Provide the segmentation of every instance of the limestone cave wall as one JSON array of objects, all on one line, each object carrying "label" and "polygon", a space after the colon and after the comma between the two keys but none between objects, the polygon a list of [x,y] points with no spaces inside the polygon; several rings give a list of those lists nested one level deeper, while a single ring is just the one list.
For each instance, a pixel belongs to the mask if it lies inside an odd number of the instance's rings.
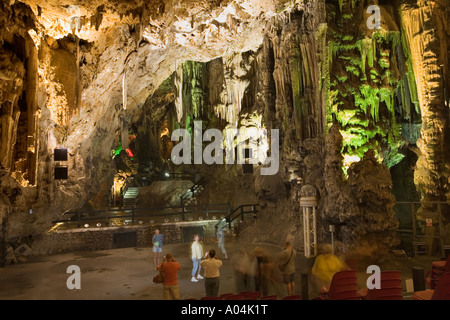
[{"label": "limestone cave wall", "polygon": [[[222,200],[237,204],[259,201],[263,210],[258,221],[249,226],[245,236],[251,241],[265,241],[281,244],[287,237],[301,250],[303,240],[299,195],[302,185],[311,185],[318,191],[318,226],[320,242],[329,241],[328,224],[338,225],[338,238],[351,249],[368,248],[374,258],[381,257],[397,243],[392,180],[389,170],[399,164],[409,151],[419,155],[414,170],[415,185],[423,203],[422,210],[428,211],[427,201],[447,201],[449,190],[448,108],[450,87],[449,58],[449,1],[370,1],[330,0],[286,1],[282,0],[160,1],[54,1],[34,0],[2,1],[0,5],[0,218],[0,241],[7,242],[42,233],[66,212],[86,207],[102,208],[110,204],[111,190],[122,190],[126,177],[170,170],[171,133],[177,128],[192,128],[194,120],[202,120],[205,128],[227,129],[235,125],[280,130],[280,167],[277,175],[261,176],[258,169],[251,175],[244,175],[239,166],[201,166],[202,175],[209,177],[210,189],[202,193],[203,201]],[[69,179],[54,179],[54,148],[67,148]],[[370,4],[380,7],[380,26],[368,28]],[[131,157],[125,150],[137,148],[136,156]]]}]

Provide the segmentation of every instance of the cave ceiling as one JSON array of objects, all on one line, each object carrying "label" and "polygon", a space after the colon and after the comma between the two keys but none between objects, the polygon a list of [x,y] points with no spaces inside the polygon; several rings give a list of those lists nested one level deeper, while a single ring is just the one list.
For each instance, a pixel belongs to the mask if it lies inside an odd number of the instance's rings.
[{"label": "cave ceiling", "polygon": [[[239,104],[244,100],[282,131],[281,156],[289,166],[285,172],[302,174],[305,182],[316,186],[323,197],[335,194],[336,201],[329,201],[329,213],[338,199],[344,209],[351,196],[339,198],[342,188],[341,156],[339,132],[335,127],[336,141],[331,141],[335,182],[324,186],[324,171],[329,170],[324,163],[323,146],[331,124],[338,121],[349,155],[361,159],[369,149],[389,149],[383,155],[396,165],[402,158],[399,150],[410,143],[419,157],[415,171],[415,183],[423,198],[442,200],[449,195],[448,101],[444,101],[444,86],[449,92],[450,20],[449,1],[409,1],[291,0],[189,0],[185,1],[65,0],[0,0],[0,116],[1,124],[0,185],[0,218],[9,217],[9,236],[32,234],[47,229],[51,220],[66,212],[80,208],[102,190],[106,195],[116,172],[111,156],[119,135],[128,135],[128,124],[145,119],[145,112],[151,113],[151,121],[158,122],[164,117],[168,104],[176,104],[172,86],[163,85],[188,60],[190,71],[205,67],[196,63],[212,62],[209,66],[209,98],[224,91]],[[54,148],[67,148],[69,153],[68,169],[72,173],[67,181],[53,181],[52,153]],[[381,31],[368,30],[366,23],[369,14],[364,8],[371,2],[381,5]],[[374,165],[378,159],[364,159],[366,164],[375,166],[389,180],[389,170]],[[213,78],[216,73],[230,82],[226,89]],[[347,215],[353,217],[360,209],[356,203]],[[226,72],[226,63],[230,64],[237,76]],[[410,128],[408,144],[404,142],[405,128]],[[253,96],[242,99],[246,89]],[[393,200],[389,191],[385,195],[391,204]],[[253,52],[244,58],[235,54]],[[380,208],[386,205],[382,196]],[[28,215],[30,207],[36,214]]]}]

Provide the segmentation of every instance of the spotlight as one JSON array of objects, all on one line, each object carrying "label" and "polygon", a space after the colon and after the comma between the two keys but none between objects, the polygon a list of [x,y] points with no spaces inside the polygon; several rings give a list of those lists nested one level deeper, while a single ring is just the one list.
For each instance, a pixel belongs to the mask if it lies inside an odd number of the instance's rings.
[{"label": "spotlight", "polygon": [[170,175],[167,171],[165,174],[166,177],[170,177]]},{"label": "spotlight", "polygon": [[101,227],[101,223],[97,223],[96,225],[97,227]]},{"label": "spotlight", "polygon": [[84,227],[87,228],[89,227],[89,224],[85,224]]}]

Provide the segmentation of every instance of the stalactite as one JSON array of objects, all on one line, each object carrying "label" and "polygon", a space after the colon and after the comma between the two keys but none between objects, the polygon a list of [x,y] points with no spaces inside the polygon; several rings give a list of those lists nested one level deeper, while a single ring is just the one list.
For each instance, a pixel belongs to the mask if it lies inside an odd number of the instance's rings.
[{"label": "stalactite", "polygon": [[219,112],[220,117],[230,123],[237,124],[239,119],[239,115],[242,107],[242,101],[246,90],[249,84],[249,81],[240,77],[245,76],[245,71],[241,65],[243,62],[241,53],[230,53],[232,54],[222,57],[225,62],[224,79],[225,77],[226,95],[227,99],[225,108],[222,108]]},{"label": "stalactite", "polygon": [[185,61],[173,74],[173,85],[175,89],[175,106],[178,123],[185,125],[188,129],[192,124],[192,118],[199,118],[206,112],[205,91],[206,63],[191,61]]},{"label": "stalactite", "polygon": [[184,113],[183,108],[183,71],[182,67],[178,67],[173,75],[173,77],[174,85],[176,90],[174,91],[176,92],[175,97],[175,106],[177,119],[178,123],[181,123],[183,118]]},{"label": "stalactite", "polygon": [[75,105],[75,112],[79,112],[81,108],[82,86],[81,80],[80,63],[80,41],[79,37],[76,37],[76,77],[75,100],[76,98]]},{"label": "stalactite", "polygon": [[127,83],[126,74],[126,70],[125,68],[123,72],[122,85],[122,106],[125,111],[127,108]]},{"label": "stalactite", "polygon": [[296,128],[296,135],[299,140],[303,140],[303,132],[302,119],[308,113],[303,110],[304,106],[304,99],[302,99],[303,95],[304,85],[305,81],[309,81],[306,78],[306,72],[304,68],[304,63],[302,57],[301,51],[298,45],[299,42],[294,35],[293,43],[294,43],[289,53],[289,68],[292,87],[294,110],[294,117]]},{"label": "stalactite", "polygon": [[[395,116],[395,106],[397,93],[403,95],[405,91],[399,90],[403,85],[400,72],[397,67],[402,63],[398,59],[398,51],[401,47],[400,32],[381,29],[361,38],[349,31],[330,31],[330,58],[333,68],[333,74],[330,80],[329,105],[327,109],[337,116],[337,120],[341,123],[344,137],[344,153],[361,159],[369,149],[373,149],[380,160],[390,167],[399,162],[403,156],[397,152],[402,144],[400,127]],[[340,30],[352,30],[350,26],[353,22],[349,19],[344,19],[340,22],[348,26]],[[332,117],[328,117],[329,122]],[[379,138],[375,139],[376,134]]]}]

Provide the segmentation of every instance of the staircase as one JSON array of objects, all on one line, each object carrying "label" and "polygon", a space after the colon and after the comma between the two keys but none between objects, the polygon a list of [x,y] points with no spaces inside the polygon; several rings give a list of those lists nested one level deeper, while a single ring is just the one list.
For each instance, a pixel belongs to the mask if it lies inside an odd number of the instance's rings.
[{"label": "staircase", "polygon": [[137,197],[139,193],[139,187],[129,187],[126,191],[123,197],[123,207],[134,207],[135,204],[137,200]]},{"label": "staircase", "polygon": [[189,205],[196,205],[197,203],[196,195],[197,195],[203,191],[205,187],[201,186],[200,187],[193,191],[191,191],[191,189],[188,190],[186,194],[186,198],[183,199],[184,205],[188,206]]},{"label": "staircase", "polygon": [[185,206],[189,205],[193,205],[197,204],[196,201],[195,195],[202,192],[204,189],[204,179],[202,178],[198,180],[200,181],[195,182],[193,186],[188,189],[181,197],[181,203],[185,205]]}]

